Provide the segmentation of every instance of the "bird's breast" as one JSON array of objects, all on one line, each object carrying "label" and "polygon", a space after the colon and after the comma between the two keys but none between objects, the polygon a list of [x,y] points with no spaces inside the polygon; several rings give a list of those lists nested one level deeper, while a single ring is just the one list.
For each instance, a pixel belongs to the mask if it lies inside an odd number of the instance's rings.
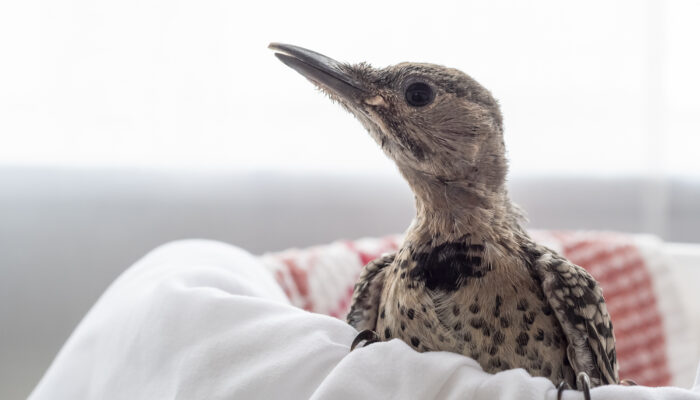
[{"label": "bird's breast", "polygon": [[418,256],[399,253],[393,264],[388,267],[384,288],[382,292],[376,331],[383,340],[399,338],[419,351],[448,351],[466,355],[477,360],[485,371],[494,372],[514,368],[524,368],[535,376],[544,376],[554,380],[565,375],[566,342],[560,326],[542,293],[541,285],[523,268],[514,267],[505,272],[499,269],[482,271],[483,259],[478,261],[478,246],[446,250],[443,254],[432,252]]}]

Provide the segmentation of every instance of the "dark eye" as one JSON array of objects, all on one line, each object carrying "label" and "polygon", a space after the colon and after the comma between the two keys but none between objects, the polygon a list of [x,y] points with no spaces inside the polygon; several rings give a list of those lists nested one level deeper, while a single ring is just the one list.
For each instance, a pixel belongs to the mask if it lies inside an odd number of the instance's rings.
[{"label": "dark eye", "polygon": [[406,89],[405,94],[405,98],[408,104],[415,107],[420,107],[425,106],[429,104],[433,101],[434,97],[434,93],[432,89],[428,84],[421,82],[416,82],[409,85]]}]

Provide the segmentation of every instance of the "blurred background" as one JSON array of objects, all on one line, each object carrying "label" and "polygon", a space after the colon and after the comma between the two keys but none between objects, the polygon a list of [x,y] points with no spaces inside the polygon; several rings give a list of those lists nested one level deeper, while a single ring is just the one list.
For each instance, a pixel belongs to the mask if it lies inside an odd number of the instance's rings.
[{"label": "blurred background", "polygon": [[699,2],[651,0],[590,1],[583,3],[548,1],[315,2],[182,0],[52,1],[0,2],[0,399],[26,397],[80,319],[115,277],[153,247],[176,238],[201,237],[223,240],[256,253],[404,231],[414,213],[411,193],[393,166],[355,120],[274,57],[266,47],[271,40],[296,44],[347,62],[367,61],[378,67],[405,61],[433,62],[462,69],[490,89],[502,104],[511,170],[511,196],[528,211],[532,228],[599,229],[655,234],[669,242],[700,242],[700,103]]}]

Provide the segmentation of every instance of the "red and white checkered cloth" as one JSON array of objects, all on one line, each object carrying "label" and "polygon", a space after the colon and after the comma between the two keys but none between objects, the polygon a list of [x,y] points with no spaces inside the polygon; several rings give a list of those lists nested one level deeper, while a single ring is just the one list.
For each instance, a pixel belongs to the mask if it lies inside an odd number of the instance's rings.
[{"label": "red and white checkered cloth", "polygon": [[[673,321],[675,311],[673,302],[659,301],[659,294],[672,290],[664,279],[668,268],[651,249],[649,237],[607,232],[569,232],[535,231],[531,233],[537,241],[558,251],[573,262],[585,268],[597,279],[603,289],[614,327],[617,343],[617,354],[620,367],[620,377],[634,380],[643,385],[652,386],[670,385],[675,369],[670,360],[675,348],[669,345],[669,337],[683,325]],[[369,238],[352,241],[341,241],[305,249],[292,249],[277,253],[267,254],[261,257],[272,272],[292,303],[308,311],[325,314],[344,319],[348,310],[354,284],[362,268],[367,262],[399,247],[403,236],[396,235],[380,238]]]}]

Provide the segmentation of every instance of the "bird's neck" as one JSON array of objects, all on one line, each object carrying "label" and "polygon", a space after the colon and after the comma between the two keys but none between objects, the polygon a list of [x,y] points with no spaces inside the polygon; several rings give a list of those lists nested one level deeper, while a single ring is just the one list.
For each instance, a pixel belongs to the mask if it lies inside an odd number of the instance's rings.
[{"label": "bird's neck", "polygon": [[416,218],[408,233],[417,240],[450,241],[469,236],[473,240],[497,243],[503,242],[505,237],[512,237],[513,232],[523,232],[520,225],[522,217],[510,201],[504,183],[481,183],[476,179],[468,179],[448,181],[420,174],[422,175],[406,177],[416,197]]}]

